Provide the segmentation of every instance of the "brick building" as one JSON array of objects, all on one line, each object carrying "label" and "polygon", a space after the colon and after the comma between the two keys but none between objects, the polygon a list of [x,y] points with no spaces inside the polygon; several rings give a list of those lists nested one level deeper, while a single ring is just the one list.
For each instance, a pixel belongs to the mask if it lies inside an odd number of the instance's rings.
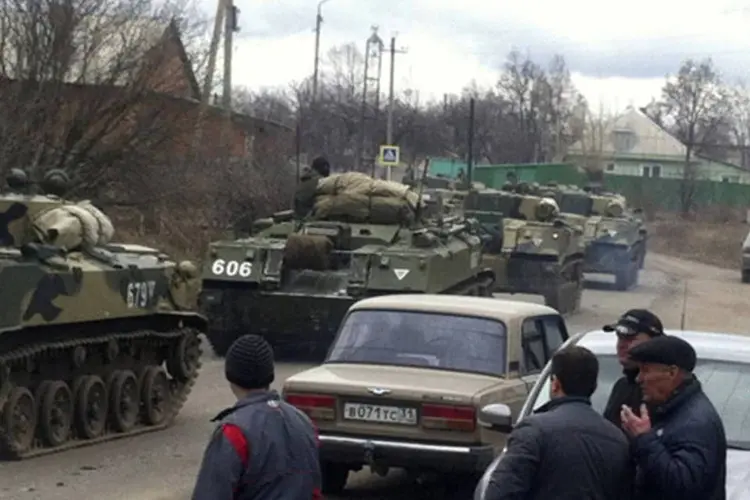
[{"label": "brick building", "polygon": [[[58,100],[54,108],[47,106],[43,111],[49,122],[53,113],[63,134],[69,134],[74,120],[84,121],[89,116],[85,128],[96,129],[90,122],[107,121],[114,113],[102,109],[123,105],[116,127],[99,142],[116,147],[121,137],[148,129],[158,132],[164,141],[156,149],[168,157],[198,157],[211,160],[228,154],[234,161],[245,161],[269,151],[292,153],[293,149],[294,131],[286,126],[238,113],[232,113],[231,120],[221,108],[210,105],[204,118],[200,140],[195,141],[200,105],[200,87],[176,22],[162,22],[151,19],[100,21],[92,16],[61,39],[70,39],[68,52],[58,50],[41,64],[23,51],[23,38],[14,46],[12,40],[13,31],[4,32],[6,43],[2,46],[4,64],[0,71],[0,97],[5,97],[6,103],[25,95],[33,88],[42,96],[49,94],[44,86],[53,87]],[[69,63],[59,74],[46,62],[59,58]],[[93,40],[86,58],[71,55],[85,51],[87,39]],[[59,16],[62,22],[66,19],[64,11]],[[30,112],[19,107],[19,112]],[[57,137],[63,143],[66,137]],[[48,134],[42,140],[50,140]]]}]

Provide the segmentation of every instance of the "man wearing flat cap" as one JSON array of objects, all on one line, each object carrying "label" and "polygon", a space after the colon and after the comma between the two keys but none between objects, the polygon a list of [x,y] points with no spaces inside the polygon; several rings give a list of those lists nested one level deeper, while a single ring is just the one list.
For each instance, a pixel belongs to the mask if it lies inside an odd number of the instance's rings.
[{"label": "man wearing flat cap", "polygon": [[623,314],[616,323],[604,326],[603,330],[607,332],[614,332],[617,337],[617,357],[623,368],[623,376],[615,382],[604,412],[604,417],[616,425],[621,426],[620,412],[623,404],[639,410],[642,400],[642,395],[640,387],[636,380],[638,369],[637,365],[629,359],[628,354],[632,348],[650,339],[664,335],[662,323],[658,317],[650,311],[642,309],[631,309]]},{"label": "man wearing flat cap", "polygon": [[225,376],[237,400],[235,405],[222,411],[213,419],[218,425],[206,450],[193,494],[192,500],[248,500],[321,499],[321,477],[316,429],[307,416],[282,400],[277,392],[269,389],[275,375],[273,350],[263,338],[255,335],[245,335],[236,340],[228,350],[225,360]]},{"label": "man wearing flat cap", "polygon": [[631,360],[639,365],[637,380],[642,389],[644,402],[640,406],[640,415],[636,415],[631,407],[623,405],[621,412],[622,427],[633,438],[631,447],[636,465],[636,497],[640,500],[724,500],[726,496],[726,436],[720,416],[702,389],[700,383],[692,372],[696,365],[696,352],[688,342],[675,336],[659,336],[632,348],[629,354]]}]

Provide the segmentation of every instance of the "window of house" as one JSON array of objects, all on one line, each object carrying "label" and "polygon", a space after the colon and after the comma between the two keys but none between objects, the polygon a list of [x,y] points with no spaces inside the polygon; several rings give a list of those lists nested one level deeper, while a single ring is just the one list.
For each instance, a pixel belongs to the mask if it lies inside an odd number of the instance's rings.
[{"label": "window of house", "polygon": [[613,163],[609,163],[608,165],[607,163],[606,170],[609,172],[613,172],[615,169],[615,164]]},{"label": "window of house", "polygon": [[643,165],[642,168],[642,177],[661,177],[661,165]]},{"label": "window of house", "polygon": [[614,147],[617,152],[627,152],[631,150],[635,145],[636,140],[635,135],[632,131],[625,129],[621,129],[613,131],[612,139]]},{"label": "window of house", "polygon": [[733,176],[735,175],[723,175],[721,178],[722,182],[733,183],[739,183],[740,177],[739,175]]}]

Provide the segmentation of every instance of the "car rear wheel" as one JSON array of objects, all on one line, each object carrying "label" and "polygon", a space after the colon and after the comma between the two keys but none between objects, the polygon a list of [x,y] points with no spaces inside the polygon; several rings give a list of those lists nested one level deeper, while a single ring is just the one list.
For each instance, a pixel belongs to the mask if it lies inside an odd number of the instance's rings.
[{"label": "car rear wheel", "polygon": [[348,478],[349,470],[347,466],[330,462],[321,462],[322,484],[322,492],[325,494],[339,494],[344,490]]}]

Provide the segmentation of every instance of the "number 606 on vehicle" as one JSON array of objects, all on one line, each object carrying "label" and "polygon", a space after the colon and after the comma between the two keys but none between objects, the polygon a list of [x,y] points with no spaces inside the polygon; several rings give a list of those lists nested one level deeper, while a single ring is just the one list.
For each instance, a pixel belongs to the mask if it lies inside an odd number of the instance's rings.
[{"label": "number 606 on vehicle", "polygon": [[211,270],[214,275],[232,277],[238,276],[244,278],[250,277],[252,273],[252,262],[232,260],[218,259],[211,264]]}]

